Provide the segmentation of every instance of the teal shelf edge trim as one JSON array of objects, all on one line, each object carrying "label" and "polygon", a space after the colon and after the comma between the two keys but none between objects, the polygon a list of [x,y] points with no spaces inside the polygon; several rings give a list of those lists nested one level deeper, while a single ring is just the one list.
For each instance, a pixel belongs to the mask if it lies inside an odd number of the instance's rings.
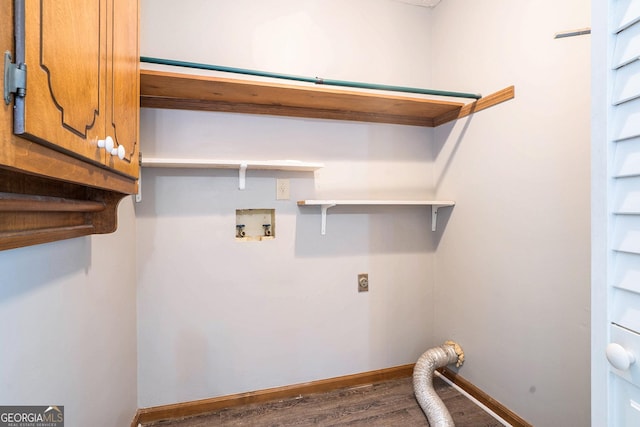
[{"label": "teal shelf edge trim", "polygon": [[146,63],[175,66],[232,73],[288,80],[311,83],[322,85],[337,86],[355,88],[381,90],[428,95],[463,98],[480,99],[482,96],[478,94],[409,87],[338,80],[327,79],[316,77],[309,77],[276,73],[217,65],[189,62],[183,61],[142,56],[139,61]]}]

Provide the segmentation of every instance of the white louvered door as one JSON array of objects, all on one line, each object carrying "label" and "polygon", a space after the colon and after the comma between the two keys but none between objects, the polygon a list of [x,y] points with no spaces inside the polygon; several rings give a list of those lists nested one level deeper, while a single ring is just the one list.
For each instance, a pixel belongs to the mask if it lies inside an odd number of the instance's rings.
[{"label": "white louvered door", "polygon": [[593,235],[592,332],[593,340],[592,363],[592,426],[640,426],[640,0],[612,0],[601,6],[594,0],[593,5],[593,113],[593,196],[592,205]]}]

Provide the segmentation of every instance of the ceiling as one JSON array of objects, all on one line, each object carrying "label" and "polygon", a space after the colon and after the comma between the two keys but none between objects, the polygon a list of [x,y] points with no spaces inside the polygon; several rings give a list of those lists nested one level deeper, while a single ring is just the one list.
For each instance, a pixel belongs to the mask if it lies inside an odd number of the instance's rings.
[{"label": "ceiling", "polygon": [[431,8],[435,7],[439,4],[441,0],[396,0],[404,3]]}]

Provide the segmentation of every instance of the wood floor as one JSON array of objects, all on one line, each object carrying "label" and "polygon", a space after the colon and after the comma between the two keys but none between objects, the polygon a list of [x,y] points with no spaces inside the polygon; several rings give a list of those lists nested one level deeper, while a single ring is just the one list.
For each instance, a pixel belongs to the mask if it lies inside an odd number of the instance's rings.
[{"label": "wood floor", "polygon": [[[199,416],[168,422],[158,422],[144,425],[144,427],[197,427],[220,426],[370,426],[378,427],[411,426],[429,426],[426,418],[416,400],[413,391],[412,379],[408,377],[389,381],[337,390],[332,392],[315,394],[261,404],[255,404],[225,409]],[[434,387],[446,405],[457,427],[498,427],[503,425],[440,378],[434,378]]]}]

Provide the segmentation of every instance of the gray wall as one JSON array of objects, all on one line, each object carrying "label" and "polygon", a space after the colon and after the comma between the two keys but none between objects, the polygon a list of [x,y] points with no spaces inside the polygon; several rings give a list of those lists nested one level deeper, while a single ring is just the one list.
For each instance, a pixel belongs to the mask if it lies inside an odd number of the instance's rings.
[{"label": "gray wall", "polygon": [[[416,127],[246,115],[145,109],[142,113],[141,137],[144,155],[251,160],[290,159],[323,162],[326,167],[314,173],[248,172],[246,190],[238,190],[237,170],[143,170],[143,202],[137,206],[139,282],[139,368],[140,406],[150,406],[298,383],[411,363],[432,343],[433,256],[438,236],[430,231],[429,207],[335,207],[329,211],[326,236],[320,235],[320,207],[299,208],[295,201],[312,198],[368,198],[419,199],[433,196],[432,130]],[[278,72],[381,83],[429,86],[428,35],[429,10],[386,0],[364,1],[233,1],[181,3],[157,0],[142,2],[142,54]],[[276,208],[276,240],[259,242],[235,242],[235,209]],[[291,201],[275,201],[276,178],[291,179]],[[368,272],[371,284],[369,293],[357,293],[357,274]]]},{"label": "gray wall", "polygon": [[119,229],[115,234],[80,238],[0,252],[0,362],[0,404],[5,405],[64,405],[66,426],[128,426],[137,410],[135,303],[135,220],[131,198],[125,198],[119,208]]},{"label": "gray wall", "polygon": [[460,342],[469,358],[459,373],[537,426],[589,425],[590,195],[590,36],[554,40],[554,33],[590,26],[589,1],[482,1],[445,0],[434,10],[433,25],[434,85],[490,93],[512,83],[516,85],[516,99],[451,125],[436,129],[438,193],[458,201],[436,253],[435,308],[434,334],[438,340],[452,338]]},{"label": "gray wall", "polygon": [[[144,110],[143,139],[148,155],[254,159],[287,158],[325,162],[327,167],[313,174],[255,173],[244,192],[238,191],[235,172],[144,171],[144,180],[151,186],[137,210],[139,230],[139,282],[140,404],[144,406],[283,385],[412,362],[425,349],[452,337],[462,344],[469,358],[460,373],[535,425],[587,425],[589,413],[589,131],[589,37],[553,40],[555,32],[589,26],[589,2],[469,2],[446,0],[432,11],[387,1],[336,3],[278,1],[268,7],[245,2],[193,2],[187,11],[168,1],[144,3],[142,54],[287,73],[488,93],[515,83],[517,99],[436,131],[397,126],[221,114]],[[318,210],[296,208],[294,200],[306,198],[428,198],[436,192],[439,198],[457,200],[457,205],[435,235],[429,232],[428,213],[411,209],[330,211],[327,236],[320,236]],[[275,241],[240,245],[232,240],[235,208],[276,207],[279,236]],[[275,201],[274,188],[278,176],[292,179],[292,202]],[[370,272],[372,285],[369,295],[356,295],[353,278],[360,272]],[[554,354],[557,347],[572,349],[568,362]],[[175,29],[170,37],[162,30],[170,25]]]}]

